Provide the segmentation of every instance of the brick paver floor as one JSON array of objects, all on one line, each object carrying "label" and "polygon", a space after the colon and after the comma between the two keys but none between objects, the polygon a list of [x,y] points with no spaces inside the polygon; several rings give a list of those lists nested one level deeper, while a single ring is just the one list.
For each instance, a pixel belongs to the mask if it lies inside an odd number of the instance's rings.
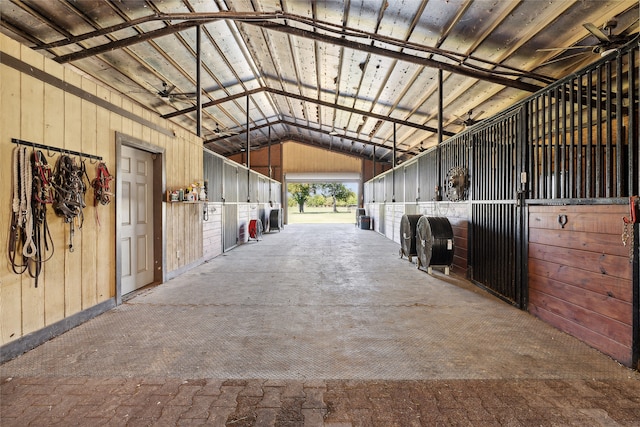
[{"label": "brick paver floor", "polygon": [[462,380],[374,381],[331,380],[327,381],[267,380],[246,380],[118,378],[52,377],[10,378],[2,378],[1,393],[1,423],[2,427],[59,425],[64,426],[183,426],[200,425],[223,426],[323,426],[328,427],[373,426],[640,426],[640,382],[634,379],[609,381],[597,380]]}]

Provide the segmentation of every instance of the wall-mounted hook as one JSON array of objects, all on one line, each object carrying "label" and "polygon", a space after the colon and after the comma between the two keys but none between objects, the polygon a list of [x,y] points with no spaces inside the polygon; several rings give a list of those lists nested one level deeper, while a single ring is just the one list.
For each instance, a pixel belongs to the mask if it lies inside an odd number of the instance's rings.
[{"label": "wall-mounted hook", "polygon": [[564,228],[568,221],[567,215],[563,214],[562,214],[558,216],[558,222],[561,226],[564,230]]},{"label": "wall-mounted hook", "polygon": [[209,217],[208,205],[209,204],[205,203],[203,205],[203,219],[204,221],[208,221]]}]

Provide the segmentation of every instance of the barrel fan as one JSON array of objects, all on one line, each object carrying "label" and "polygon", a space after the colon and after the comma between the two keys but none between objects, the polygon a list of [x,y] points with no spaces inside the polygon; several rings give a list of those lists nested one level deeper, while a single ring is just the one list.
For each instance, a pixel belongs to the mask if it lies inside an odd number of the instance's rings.
[{"label": "barrel fan", "polygon": [[450,169],[447,174],[446,183],[446,195],[448,200],[456,202],[466,200],[469,186],[468,171],[466,168],[457,166]]},{"label": "barrel fan", "polygon": [[400,257],[407,256],[409,262],[412,262],[412,257],[416,255],[416,226],[421,216],[420,214],[416,214],[408,215],[406,214],[402,216],[400,225],[401,243],[401,248],[399,253]]},{"label": "barrel fan", "polygon": [[416,227],[416,241],[417,263],[418,268],[422,267],[427,268],[428,273],[432,273],[432,267],[443,267],[446,275],[449,274],[450,267],[453,262],[454,252],[454,240],[453,231],[449,220],[445,217],[432,217],[422,216],[418,221]]}]

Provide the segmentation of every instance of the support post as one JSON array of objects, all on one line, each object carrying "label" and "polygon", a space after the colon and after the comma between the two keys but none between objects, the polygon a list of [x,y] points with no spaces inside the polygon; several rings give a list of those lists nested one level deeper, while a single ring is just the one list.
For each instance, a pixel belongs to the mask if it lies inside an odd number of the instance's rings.
[{"label": "support post", "polygon": [[396,135],[396,123],[394,123],[393,126],[393,144],[392,167],[392,202],[395,203],[395,178],[396,170],[395,172],[397,160],[396,157],[397,144]]},{"label": "support post", "polygon": [[196,133],[198,137],[202,137],[202,93],[201,70],[202,66],[201,51],[201,24],[196,27],[196,105]]},{"label": "support post", "polygon": [[374,178],[376,175],[376,147],[374,144],[373,149],[373,174],[372,178]]},{"label": "support post", "polygon": [[442,200],[442,190],[441,186],[442,180],[442,162],[441,147],[443,140],[443,72],[440,68],[438,71],[438,124],[437,147],[436,165],[437,171],[437,182],[435,190],[435,200],[438,201]]},{"label": "support post", "polygon": [[270,206],[272,203],[272,183],[271,179],[273,179],[272,174],[271,153],[271,126],[269,126],[268,131],[268,175],[270,179],[269,184],[269,200]]},{"label": "support post", "polygon": [[250,120],[249,109],[250,99],[247,94],[246,101],[246,125],[247,129],[246,136],[246,163],[247,169],[247,202],[250,202],[251,196],[251,188],[250,184],[251,178],[250,171],[250,131],[249,133],[250,125]]}]

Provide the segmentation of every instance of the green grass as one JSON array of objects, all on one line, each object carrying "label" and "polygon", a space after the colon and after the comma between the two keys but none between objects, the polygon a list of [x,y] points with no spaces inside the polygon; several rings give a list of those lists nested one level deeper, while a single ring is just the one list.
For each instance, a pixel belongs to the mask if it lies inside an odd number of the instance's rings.
[{"label": "green grass", "polygon": [[305,223],[309,224],[330,223],[348,223],[355,224],[355,207],[351,210],[346,207],[338,207],[338,213],[333,212],[333,207],[324,207],[320,208],[316,207],[305,207],[305,213],[299,213],[297,206],[295,207],[289,207],[288,216],[288,224],[301,224]]}]

